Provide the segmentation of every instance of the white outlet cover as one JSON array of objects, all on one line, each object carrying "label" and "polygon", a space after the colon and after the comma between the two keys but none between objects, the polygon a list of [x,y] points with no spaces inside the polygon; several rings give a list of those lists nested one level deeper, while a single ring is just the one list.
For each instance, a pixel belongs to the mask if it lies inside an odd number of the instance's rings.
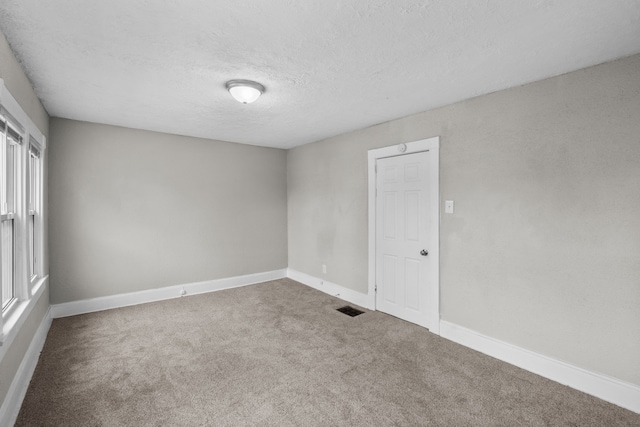
[{"label": "white outlet cover", "polygon": [[453,213],[454,211],[454,201],[450,200],[446,200],[448,201],[445,201],[445,213]]}]

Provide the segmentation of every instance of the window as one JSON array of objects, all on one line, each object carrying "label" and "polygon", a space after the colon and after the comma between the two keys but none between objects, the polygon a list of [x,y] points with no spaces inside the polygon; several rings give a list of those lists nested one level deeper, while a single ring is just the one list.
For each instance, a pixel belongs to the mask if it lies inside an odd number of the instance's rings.
[{"label": "window", "polygon": [[28,164],[28,214],[27,218],[28,228],[28,271],[30,284],[39,278],[40,263],[38,251],[40,247],[41,236],[41,232],[38,219],[40,210],[41,188],[40,180],[41,172],[40,158],[41,154],[41,146],[35,138],[30,137]]},{"label": "window", "polygon": [[1,142],[1,180],[2,184],[0,190],[1,230],[1,243],[0,252],[2,256],[2,310],[7,309],[16,297],[15,268],[15,247],[16,192],[17,152],[23,137],[12,127],[5,118],[0,117],[2,131]]},{"label": "window", "polygon": [[1,216],[0,229],[0,346],[11,342],[37,300],[36,296],[41,296],[46,288],[47,276],[43,261],[45,255],[44,240],[46,220],[43,204],[44,173],[43,166],[46,155],[46,139],[4,86],[4,82],[0,78],[0,212]]}]

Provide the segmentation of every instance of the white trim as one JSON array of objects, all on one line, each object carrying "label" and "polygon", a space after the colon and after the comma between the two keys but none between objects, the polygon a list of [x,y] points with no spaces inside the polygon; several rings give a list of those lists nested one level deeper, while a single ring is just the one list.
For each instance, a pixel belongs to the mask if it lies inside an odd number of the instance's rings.
[{"label": "white trim", "polygon": [[199,294],[254,284],[279,279],[286,277],[286,269],[272,271],[193,283],[177,285],[161,288],[95,298],[58,304],[52,305],[52,318],[58,318],[140,304],[182,297],[180,296]]},{"label": "white trim", "polygon": [[47,286],[48,286],[48,276],[39,280],[34,287],[34,293],[32,297],[25,301],[18,301],[15,308],[12,309],[11,312],[4,320],[0,334],[0,362],[2,361],[6,352],[19,332],[35,306],[39,301]]},{"label": "white trim", "polygon": [[495,339],[455,324],[442,320],[440,324],[440,332],[442,337],[544,377],[640,414],[640,386],[629,383],[604,375],[586,370],[559,360],[548,357]]},{"label": "white trim", "polygon": [[40,354],[44,346],[52,321],[51,312],[51,308],[49,308],[41,323],[32,339],[27,351],[21,362],[7,393],[4,401],[0,409],[0,425],[5,426],[11,426],[15,423],[32,377],[38,362]]},{"label": "white trim", "polygon": [[427,326],[432,333],[439,334],[440,324],[439,300],[440,294],[439,272],[440,236],[439,238],[440,218],[439,169],[439,137],[432,137],[427,139],[375,149],[368,150],[368,216],[369,220],[368,235],[369,242],[368,259],[368,294],[373,300],[373,305],[375,308],[376,266],[375,261],[376,241],[376,160],[383,158],[409,154],[425,151],[431,151],[435,154],[431,159],[431,174],[429,178],[430,192],[432,196],[432,203],[430,207],[432,220],[430,233],[431,241],[429,246],[438,249],[429,253],[433,261],[431,270],[430,283],[434,284],[429,288],[429,317]]},{"label": "white trim", "polygon": [[318,278],[309,275],[292,269],[287,269],[287,277],[315,289],[354,304],[372,310],[374,309],[374,304],[369,295],[349,289],[331,282]]}]

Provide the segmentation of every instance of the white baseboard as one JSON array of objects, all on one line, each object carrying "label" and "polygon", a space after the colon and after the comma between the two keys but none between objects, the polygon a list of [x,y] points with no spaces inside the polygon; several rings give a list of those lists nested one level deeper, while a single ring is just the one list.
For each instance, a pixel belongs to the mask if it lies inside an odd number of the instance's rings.
[{"label": "white baseboard", "polygon": [[440,321],[440,335],[445,338],[493,357],[539,375],[640,414],[640,386],[629,383],[597,373],[592,372],[558,360],[503,342],[449,322]]},{"label": "white baseboard", "polygon": [[325,280],[314,277],[292,269],[287,269],[287,276],[291,279],[328,294],[339,298],[351,303],[371,310],[375,309],[374,300],[367,295],[344,287]]},{"label": "white baseboard", "polygon": [[228,278],[192,283],[128,293],[52,305],[52,318],[58,318],[140,304],[181,297],[182,296],[206,293],[226,289],[249,285],[287,277],[287,269],[272,271]]},{"label": "white baseboard", "polygon": [[9,388],[5,399],[0,409],[0,426],[13,426],[19,413],[22,404],[42,350],[50,327],[52,322],[51,311],[51,307],[42,320],[34,336]]}]

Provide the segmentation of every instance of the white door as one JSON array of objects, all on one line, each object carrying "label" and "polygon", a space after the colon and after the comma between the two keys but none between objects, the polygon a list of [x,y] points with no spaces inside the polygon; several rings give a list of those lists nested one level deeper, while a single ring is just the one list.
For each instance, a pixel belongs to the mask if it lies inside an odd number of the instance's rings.
[{"label": "white door", "polygon": [[429,181],[430,177],[430,151],[378,159],[376,165],[376,309],[408,321],[424,326],[429,328],[429,269],[434,267],[430,264],[429,252],[438,251],[438,248],[429,248],[431,224],[437,218],[431,218],[430,212],[431,200]]}]

